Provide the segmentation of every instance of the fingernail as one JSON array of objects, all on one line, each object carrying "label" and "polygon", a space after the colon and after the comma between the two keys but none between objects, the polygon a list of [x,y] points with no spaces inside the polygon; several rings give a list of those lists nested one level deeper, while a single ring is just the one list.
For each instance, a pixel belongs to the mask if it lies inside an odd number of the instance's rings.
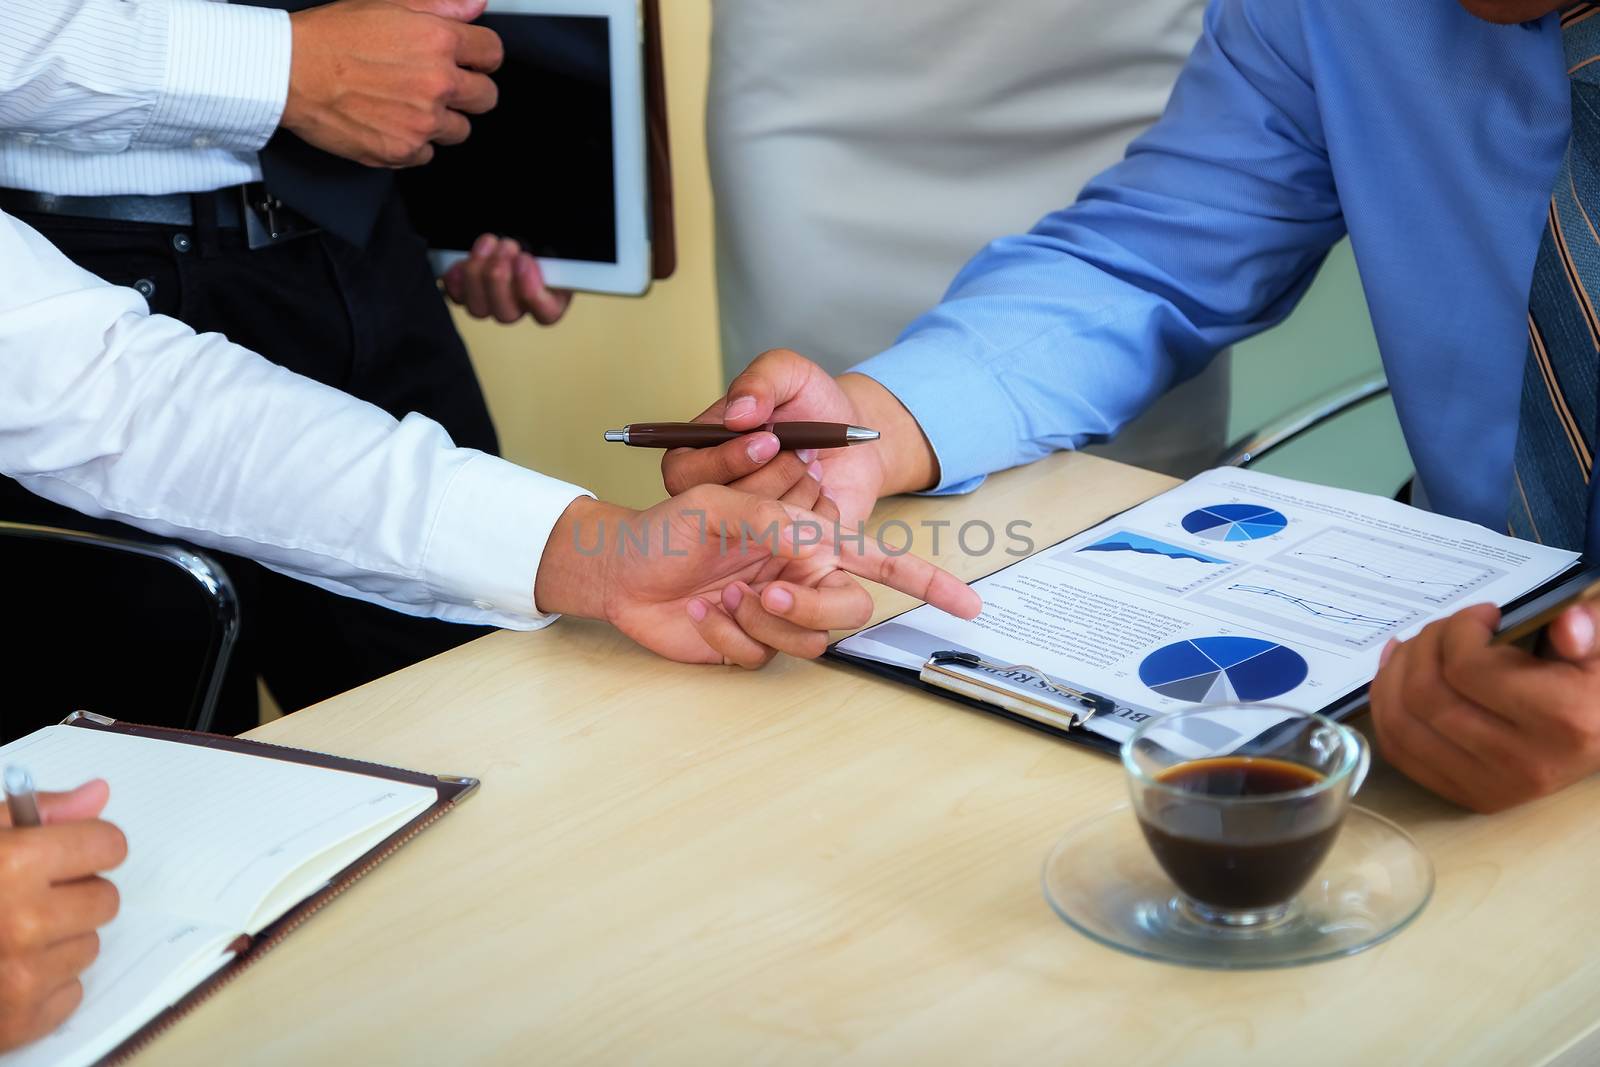
[{"label": "fingernail", "polygon": [[484,234],[473,245],[471,255],[475,258],[485,258],[495,249],[496,241],[492,235]]},{"label": "fingernail", "polygon": [[698,623],[704,621],[707,615],[708,609],[707,605],[698,598],[692,598],[687,602],[686,609],[688,614],[692,620]]},{"label": "fingernail", "polygon": [[1587,655],[1593,650],[1596,637],[1596,628],[1593,618],[1587,609],[1579,607],[1569,611],[1569,631],[1580,655]]},{"label": "fingernail", "polygon": [[764,592],[763,599],[768,607],[774,611],[781,613],[786,612],[792,608],[794,603],[793,595],[787,590],[775,585]]},{"label": "fingernail", "polygon": [[722,596],[723,603],[730,613],[737,611],[743,599],[743,592],[738,583],[733,583],[723,589]]},{"label": "fingernail", "polygon": [[518,276],[524,279],[531,279],[534,273],[535,265],[533,259],[527,256],[521,256],[516,260],[515,269]]},{"label": "fingernail", "polygon": [[769,433],[761,433],[753,436],[750,441],[747,448],[747,454],[753,462],[764,463],[773,458],[778,452],[781,444],[775,434]]},{"label": "fingernail", "polygon": [[814,479],[820,482],[822,480],[823,470],[820,462],[811,462],[807,469],[808,473]]},{"label": "fingernail", "polygon": [[734,399],[725,410],[725,420],[740,418],[754,413],[756,409],[756,401],[751,397],[746,396]]},{"label": "fingernail", "polygon": [[1385,666],[1391,657],[1395,648],[1399,646],[1399,641],[1392,637],[1386,644],[1380,653],[1380,669]]},{"label": "fingernail", "polygon": [[800,449],[795,453],[801,462],[808,464],[812,463],[816,458],[818,454],[816,449]]}]

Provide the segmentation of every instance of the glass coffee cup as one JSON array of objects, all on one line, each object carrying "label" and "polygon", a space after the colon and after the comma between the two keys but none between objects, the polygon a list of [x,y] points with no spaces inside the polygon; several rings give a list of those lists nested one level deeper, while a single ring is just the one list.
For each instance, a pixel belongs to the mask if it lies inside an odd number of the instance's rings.
[{"label": "glass coffee cup", "polygon": [[1267,705],[1202,705],[1148,721],[1123,744],[1122,759],[1133,803],[1077,819],[1047,856],[1041,878],[1044,897],[1061,920],[1101,944],[1148,959],[1206,968],[1245,969],[1306,965],[1359,952],[1398,934],[1426,907],[1434,885],[1432,865],[1403,828],[1351,801],[1369,770],[1370,750],[1359,734],[1320,715]]},{"label": "glass coffee cup", "polygon": [[[1255,705],[1193,708],[1148,722],[1123,745],[1122,755],[1137,820],[1152,854],[1178,891],[1171,904],[1184,920],[1219,933],[1263,931],[1288,919],[1295,899],[1329,855],[1370,764],[1370,748],[1357,732],[1320,715],[1283,708]],[[1242,735],[1251,739],[1235,748],[1225,743]]]}]

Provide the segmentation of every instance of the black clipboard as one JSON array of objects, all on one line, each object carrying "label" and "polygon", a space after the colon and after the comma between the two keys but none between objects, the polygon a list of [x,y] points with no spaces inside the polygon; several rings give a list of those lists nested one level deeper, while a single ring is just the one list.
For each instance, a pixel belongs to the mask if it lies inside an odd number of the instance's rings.
[{"label": "black clipboard", "polygon": [[[1046,697],[1035,684],[1031,700],[1010,700],[1006,706],[974,696],[968,686],[959,692],[939,680],[930,680],[932,660],[920,671],[899,667],[843,652],[836,641],[824,652],[825,657],[905,685],[916,687],[934,696],[1015,722],[1030,729],[1113,756],[1120,752],[1121,743],[1083,727],[1085,709],[1074,702]],[[1600,579],[1600,566],[1582,561],[1502,608],[1501,632],[1512,631],[1555,604],[1574,596]],[[1320,713],[1338,722],[1354,718],[1368,709],[1370,685],[1364,685],[1320,709]],[[859,635],[900,618],[913,608],[856,631]],[[1078,531],[1039,551],[1049,551],[1082,532]],[[1018,560],[981,577],[990,577],[1024,561]],[[1077,721],[1067,726],[1060,725],[1064,714]],[[1118,694],[1107,693],[1114,700]]]}]

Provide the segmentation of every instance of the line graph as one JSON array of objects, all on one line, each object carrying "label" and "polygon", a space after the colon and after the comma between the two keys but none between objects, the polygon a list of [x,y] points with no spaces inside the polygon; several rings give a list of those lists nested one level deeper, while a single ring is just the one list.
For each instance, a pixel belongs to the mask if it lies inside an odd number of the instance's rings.
[{"label": "line graph", "polygon": [[1389,574],[1376,567],[1371,567],[1358,561],[1324,553],[1301,552],[1296,554],[1306,559],[1324,559],[1335,565],[1366,572],[1384,581],[1393,581],[1419,585],[1429,585],[1455,589],[1460,587],[1460,583],[1446,580],[1415,578],[1397,574]]},{"label": "line graph", "polygon": [[1098,538],[1091,543],[1062,549],[1050,557],[1056,562],[1159,592],[1183,595],[1235,572],[1240,563],[1124,529],[1119,529]]},{"label": "line graph", "polygon": [[1372,534],[1344,528],[1331,528],[1320,532],[1274,557],[1275,564],[1338,579],[1357,587],[1435,605],[1448,604],[1470,595],[1473,591],[1500,576],[1501,572],[1486,564],[1465,560],[1439,550],[1400,544]]},{"label": "line graph", "polygon": [[1312,637],[1338,648],[1365,650],[1427,617],[1427,612],[1419,606],[1409,606],[1377,597],[1343,584],[1320,581],[1286,570],[1263,566],[1249,569],[1233,581],[1220,584],[1195,597],[1195,602],[1224,610],[1236,618],[1247,620],[1270,635],[1281,637],[1291,634]]},{"label": "line graph", "polygon": [[1311,615],[1333,623],[1385,629],[1393,628],[1399,620],[1375,617],[1341,606],[1292,595],[1284,591],[1270,587],[1237,583],[1227,587],[1229,591],[1260,595],[1280,600],[1293,605]]}]

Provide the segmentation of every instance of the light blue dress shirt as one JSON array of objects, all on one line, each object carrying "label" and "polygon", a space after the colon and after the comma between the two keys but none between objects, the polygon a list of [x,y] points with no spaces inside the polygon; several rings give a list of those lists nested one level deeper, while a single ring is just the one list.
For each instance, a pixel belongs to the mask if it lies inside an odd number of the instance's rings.
[{"label": "light blue dress shirt", "polygon": [[1527,336],[1528,294],[1547,201],[1570,130],[1569,88],[1556,16],[1516,27],[1476,20],[1451,0],[1212,0],[1202,36],[1159,123],[1131,146],[1127,158],[1088,184],[1077,203],[1044,218],[1030,234],[997,240],[962,270],[940,305],[914,322],[895,346],[858,367],[893,391],[919,420],[940,459],[942,492],[969,490],[987,473],[1109,437],[1171,385],[1196,373],[1218,350],[1280,322],[1304,292],[1329,248],[1349,232],[1406,438],[1430,504],[1438,511],[1504,530]]}]

